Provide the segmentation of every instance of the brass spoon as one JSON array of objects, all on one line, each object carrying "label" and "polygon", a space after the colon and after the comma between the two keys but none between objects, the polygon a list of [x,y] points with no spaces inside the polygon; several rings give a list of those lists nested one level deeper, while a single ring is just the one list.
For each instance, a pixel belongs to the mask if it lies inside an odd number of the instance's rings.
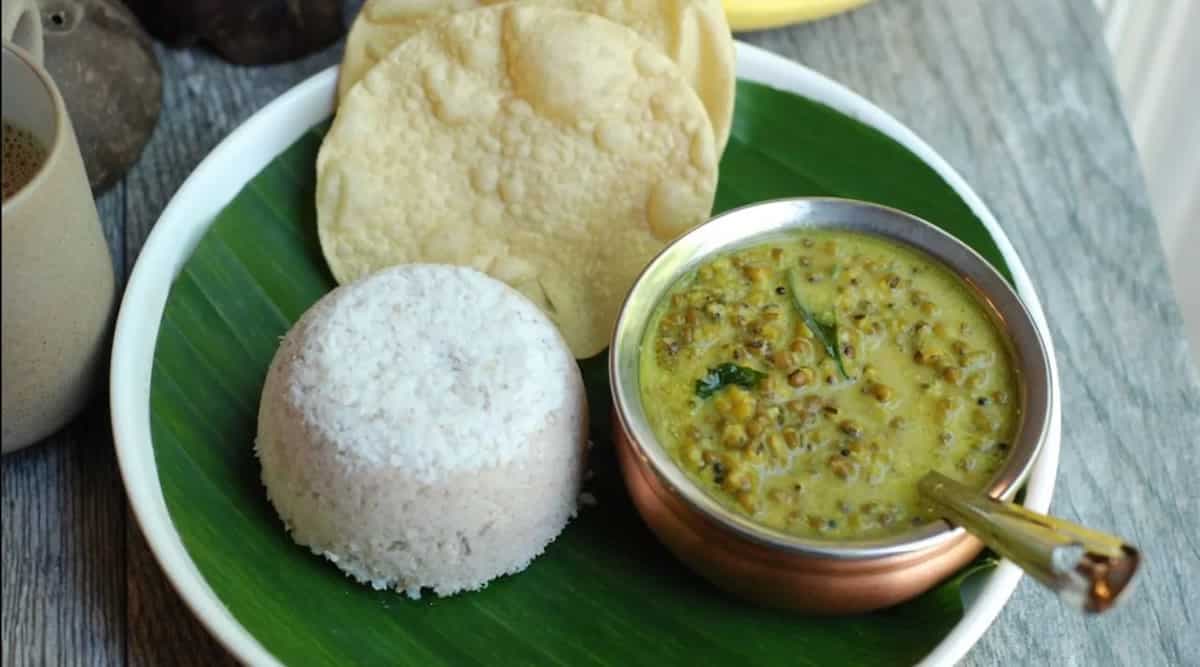
[{"label": "brass spoon", "polygon": [[937,472],[930,472],[919,481],[919,493],[932,504],[936,514],[962,527],[1056,593],[1069,605],[1089,613],[1100,613],[1113,607],[1123,596],[1139,567],[1141,556],[1137,549],[1120,538],[1083,527],[1065,520],[1036,513],[1016,504],[997,500],[977,492]]}]

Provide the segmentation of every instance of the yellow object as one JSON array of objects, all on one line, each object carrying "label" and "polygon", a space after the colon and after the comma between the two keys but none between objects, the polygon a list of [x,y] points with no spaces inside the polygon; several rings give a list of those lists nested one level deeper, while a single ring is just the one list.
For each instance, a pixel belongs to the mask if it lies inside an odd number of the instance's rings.
[{"label": "yellow object", "polygon": [[850,10],[866,4],[872,0],[723,0],[729,24],[734,32],[770,28],[820,19]]},{"label": "yellow object", "polygon": [[[716,151],[719,156],[724,150],[731,129],[735,89],[735,54],[721,0],[684,0],[670,5],[642,0],[619,2],[608,0],[522,0],[527,4],[552,6],[597,14],[630,28],[675,60],[703,102],[713,125]],[[351,87],[373,66],[406,39],[428,25],[459,12],[503,3],[510,0],[369,0],[362,8],[348,35],[339,75],[338,100],[344,100]]]},{"label": "yellow object", "polygon": [[507,3],[460,13],[411,36],[372,68],[342,101],[318,156],[316,205],[320,242],[333,276],[343,285],[390,266],[411,262],[471,266],[509,284],[547,311],[578,358],[592,357],[606,347],[623,300],[640,272],[668,242],[709,218],[719,171],[712,126],[702,103],[675,62],[632,30],[596,15],[524,3]]},{"label": "yellow object", "polygon": [[[641,347],[640,383],[647,419],[663,447],[696,484],[718,502],[764,526],[809,539],[877,538],[895,534],[925,521],[916,481],[933,468],[979,490],[1005,461],[1019,422],[1018,379],[1003,334],[991,321],[987,311],[957,275],[933,259],[903,245],[875,237],[840,231],[807,231],[722,255],[686,276],[662,298]],[[937,303],[942,314],[934,318],[921,312],[924,303]],[[947,369],[958,370],[960,383],[945,379]],[[780,333],[773,343],[767,333],[771,327]],[[934,333],[939,323],[946,336]]]}]

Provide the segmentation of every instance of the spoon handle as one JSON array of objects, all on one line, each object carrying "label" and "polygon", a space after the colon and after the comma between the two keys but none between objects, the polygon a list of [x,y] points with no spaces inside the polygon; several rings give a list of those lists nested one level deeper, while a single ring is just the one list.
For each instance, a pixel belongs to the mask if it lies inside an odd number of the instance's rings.
[{"label": "spoon handle", "polygon": [[971,489],[937,472],[930,472],[919,481],[919,491],[938,515],[961,526],[980,539],[990,548],[1011,561],[1059,595],[1069,605],[1091,613],[1103,612],[1117,603],[1138,569],[1141,557],[1137,549],[1120,538],[1086,528],[1061,519],[1042,515],[1015,504],[994,499]]}]

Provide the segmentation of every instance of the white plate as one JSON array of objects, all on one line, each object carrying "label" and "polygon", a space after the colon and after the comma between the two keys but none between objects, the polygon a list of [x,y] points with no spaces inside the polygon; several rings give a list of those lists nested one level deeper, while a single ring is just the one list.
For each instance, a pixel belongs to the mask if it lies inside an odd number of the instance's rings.
[{"label": "white plate", "polygon": [[[153,552],[174,587],[205,626],[242,662],[256,666],[281,664],[228,611],[193,563],[167,511],[158,477],[151,437],[149,401],[153,358],[160,322],[171,284],[218,213],[248,181],[305,132],[332,114],[337,70],[332,67],[299,84],[250,118],[213,150],[192,173],[166,207],[145,244],[129,280],[117,320],[111,367],[111,408],[116,449],[123,479],[134,513]],[[844,87],[800,65],[757,48],[738,43],[738,75],[820,101],[886,133],[921,157],[951,185],[990,231],[1014,276],[1017,290],[1027,304],[1050,349],[1052,380],[1057,392],[1058,378],[1050,335],[1040,303],[1024,267],[995,218],[966,182],[930,147],[890,115]],[[1015,588],[1022,573],[1005,561],[974,590],[965,593],[967,608],[963,619],[921,664],[950,666],[964,655],[990,625]],[[1052,405],[1050,435],[1027,484],[1025,505],[1043,513],[1049,508],[1059,456],[1061,425],[1060,405]]]}]

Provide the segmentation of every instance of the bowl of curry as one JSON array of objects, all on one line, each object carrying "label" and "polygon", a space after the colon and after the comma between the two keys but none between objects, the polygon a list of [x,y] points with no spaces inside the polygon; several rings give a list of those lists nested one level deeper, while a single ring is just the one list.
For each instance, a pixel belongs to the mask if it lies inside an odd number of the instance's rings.
[{"label": "bowl of curry", "polygon": [[934,470],[995,497],[1009,500],[1023,483],[1047,435],[1053,391],[1046,346],[1023,303],[1002,276],[969,247],[931,224],[896,209],[845,199],[803,198],[760,203],[728,212],[678,238],[653,261],[630,290],[615,329],[609,360],[618,455],[627,486],[642,517],[679,559],[720,587],[753,601],[818,613],[849,613],[889,606],[916,596],[971,561],[983,547],[978,540],[928,512],[917,493],[918,478]]}]

